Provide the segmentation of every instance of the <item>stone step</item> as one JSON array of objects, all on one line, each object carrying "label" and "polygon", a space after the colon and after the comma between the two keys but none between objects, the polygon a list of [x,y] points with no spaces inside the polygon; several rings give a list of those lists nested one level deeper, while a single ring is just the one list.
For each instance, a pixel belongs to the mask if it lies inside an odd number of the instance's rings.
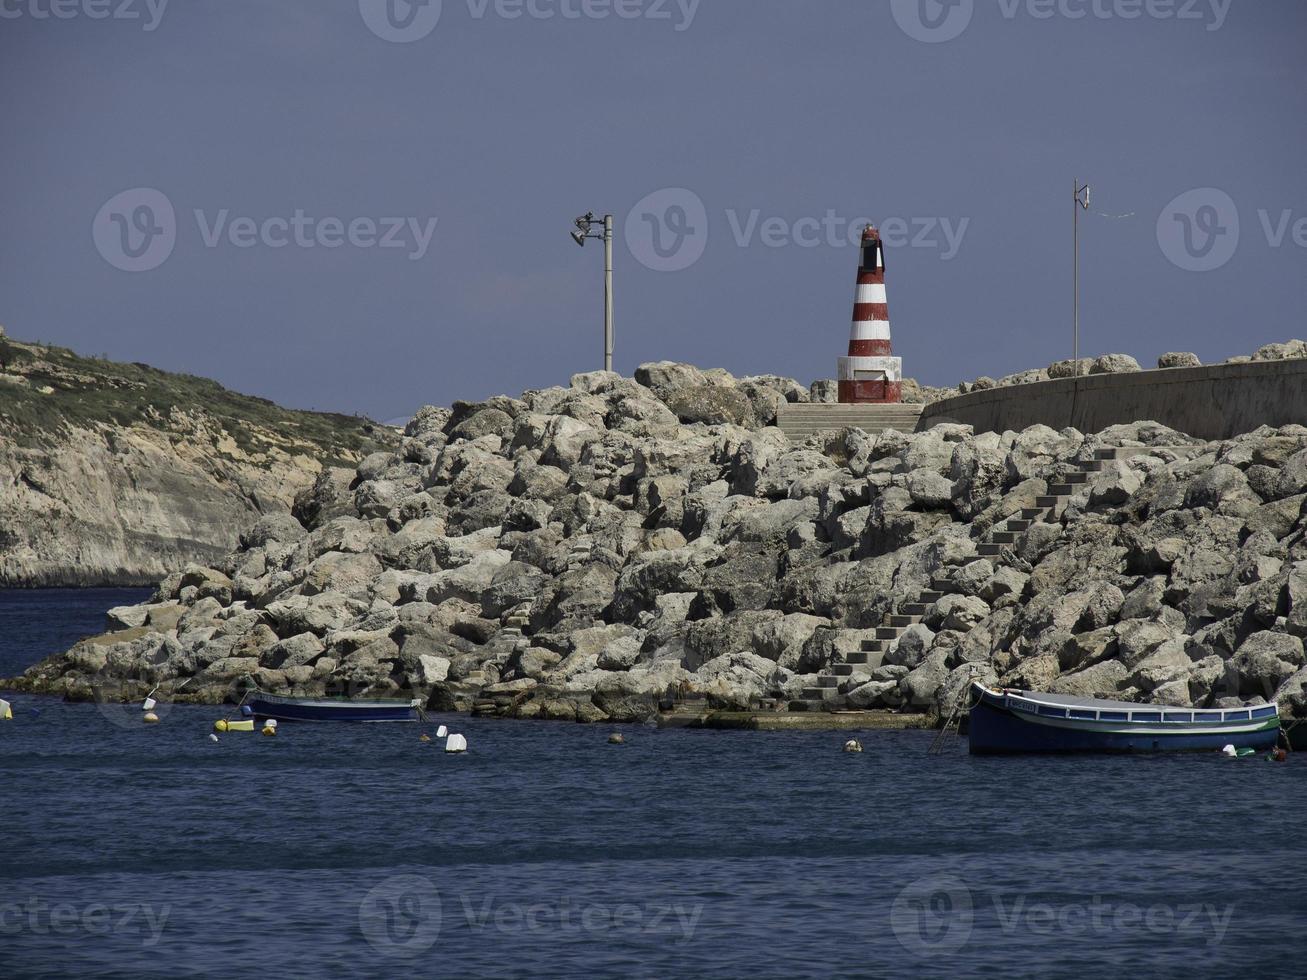
[{"label": "stone step", "polygon": [[921,622],[921,615],[912,615],[904,614],[902,615],[892,615],[888,618],[890,627],[898,629],[903,629]]},{"label": "stone step", "polygon": [[1040,496],[1036,498],[1037,506],[1045,510],[1053,509],[1058,507],[1064,502],[1064,498],[1056,496]]},{"label": "stone step", "polygon": [[1065,482],[1070,485],[1075,486],[1083,485],[1088,482],[1089,477],[1088,473],[1082,472],[1073,472],[1066,475]]},{"label": "stone step", "polygon": [[881,640],[893,640],[898,638],[902,631],[901,628],[890,626],[883,626],[875,628],[875,638]]},{"label": "stone step", "polygon": [[829,675],[819,675],[817,679],[817,686],[821,688],[834,688],[838,687],[838,680],[835,676]]},{"label": "stone step", "polygon": [[981,543],[977,548],[977,554],[982,557],[996,557],[1002,555],[1002,549],[1001,545],[993,543]]},{"label": "stone step", "polygon": [[991,534],[991,539],[994,544],[1012,544],[1016,543],[1017,537],[1017,533],[1010,531],[996,531]]},{"label": "stone step", "polygon": [[919,622],[926,614],[929,610],[929,607],[925,601],[904,603],[900,607],[900,614],[914,618]]},{"label": "stone step", "polygon": [[1068,497],[1075,493],[1076,488],[1069,484],[1050,484],[1048,487],[1049,494],[1060,497]]},{"label": "stone step", "polygon": [[868,639],[862,641],[861,646],[862,650],[869,653],[874,653],[883,651],[891,641],[880,639]]},{"label": "stone step", "polygon": [[945,593],[934,588],[922,591],[919,595],[920,602],[927,606],[932,605],[940,600]]},{"label": "stone step", "polygon": [[1107,449],[1097,449],[1094,453],[1094,459],[1098,461],[1105,461],[1117,459],[1117,450],[1112,447]]},{"label": "stone step", "polygon": [[[1043,517],[1047,510],[1047,506],[1035,506],[1037,507],[1022,508],[1020,512],[1021,518],[1032,522]],[[1040,500],[1046,498],[1036,498]]]},{"label": "stone step", "polygon": [[880,651],[868,651],[864,650],[851,652],[845,655],[844,659],[846,665],[852,666],[869,664],[871,659],[868,653]]},{"label": "stone step", "polygon": [[829,679],[836,682],[835,686],[827,687],[820,686],[814,687],[806,687],[801,690],[802,700],[821,702],[825,702],[838,695],[837,685],[838,683],[834,677]]},{"label": "stone step", "polygon": [[[849,676],[855,673],[859,664],[850,661],[855,654],[851,654],[846,657],[846,663],[835,664],[830,667],[830,671],[836,678]],[[866,665],[865,659],[859,663]],[[865,654],[861,655],[865,658]]]},{"label": "stone step", "polygon": [[1008,520],[1006,526],[1009,531],[1018,533],[1027,530],[1033,525],[1034,521],[1029,519],[1015,518]]}]

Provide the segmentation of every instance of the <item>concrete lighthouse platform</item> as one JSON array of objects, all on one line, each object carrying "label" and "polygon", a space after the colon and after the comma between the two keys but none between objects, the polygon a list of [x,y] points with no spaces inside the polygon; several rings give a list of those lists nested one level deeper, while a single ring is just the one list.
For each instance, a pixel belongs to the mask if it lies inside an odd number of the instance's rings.
[{"label": "concrete lighthouse platform", "polygon": [[778,414],[777,424],[793,442],[801,442],[818,430],[851,427],[861,428],[871,434],[878,434],[890,428],[906,433],[915,431],[925,406],[917,404],[889,403],[850,404],[846,403],[793,403],[785,405]]}]

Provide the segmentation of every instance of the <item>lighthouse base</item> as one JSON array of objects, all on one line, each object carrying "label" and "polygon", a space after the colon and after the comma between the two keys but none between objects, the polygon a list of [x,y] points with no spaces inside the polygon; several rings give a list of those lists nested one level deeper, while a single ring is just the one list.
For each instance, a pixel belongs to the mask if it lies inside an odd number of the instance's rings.
[{"label": "lighthouse base", "polygon": [[868,380],[870,381],[838,381],[838,402],[846,404],[896,404],[901,402],[901,382]]},{"label": "lighthouse base", "polygon": [[838,397],[839,403],[854,404],[892,404],[901,402],[901,358],[886,356],[848,356],[839,358],[837,362]]}]

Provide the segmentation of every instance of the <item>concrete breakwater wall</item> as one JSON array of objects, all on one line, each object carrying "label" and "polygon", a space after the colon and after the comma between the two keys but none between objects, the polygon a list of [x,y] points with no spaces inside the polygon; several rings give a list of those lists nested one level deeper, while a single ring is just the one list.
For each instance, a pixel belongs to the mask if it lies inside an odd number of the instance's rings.
[{"label": "concrete breakwater wall", "polygon": [[976,431],[1020,431],[1038,422],[1059,429],[1070,425],[1083,432],[1095,432],[1115,424],[1150,420],[1206,440],[1227,439],[1265,425],[1307,424],[1307,358],[1156,370],[1124,374],[1104,374],[999,387],[948,398],[927,406],[919,421],[919,431],[944,421],[971,424]]}]

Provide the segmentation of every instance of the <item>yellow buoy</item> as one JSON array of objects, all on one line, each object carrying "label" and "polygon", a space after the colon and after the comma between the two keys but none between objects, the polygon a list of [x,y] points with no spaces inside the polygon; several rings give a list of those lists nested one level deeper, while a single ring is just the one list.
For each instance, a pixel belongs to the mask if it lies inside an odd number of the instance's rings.
[{"label": "yellow buoy", "polygon": [[431,742],[431,737],[424,733],[420,737],[420,741],[425,742]]},{"label": "yellow buoy", "polygon": [[214,730],[219,733],[227,733],[229,726],[227,719],[220,719],[214,722]]},{"label": "yellow buoy", "polygon": [[153,712],[146,712],[143,717],[143,721],[147,724],[154,724],[159,722],[159,716]]},{"label": "yellow buoy", "polygon": [[13,718],[12,709],[8,701],[0,700],[0,720],[12,720]]},{"label": "yellow buoy", "polygon": [[265,736],[275,736],[277,732],[276,727],[265,726],[261,729],[261,733]]}]

